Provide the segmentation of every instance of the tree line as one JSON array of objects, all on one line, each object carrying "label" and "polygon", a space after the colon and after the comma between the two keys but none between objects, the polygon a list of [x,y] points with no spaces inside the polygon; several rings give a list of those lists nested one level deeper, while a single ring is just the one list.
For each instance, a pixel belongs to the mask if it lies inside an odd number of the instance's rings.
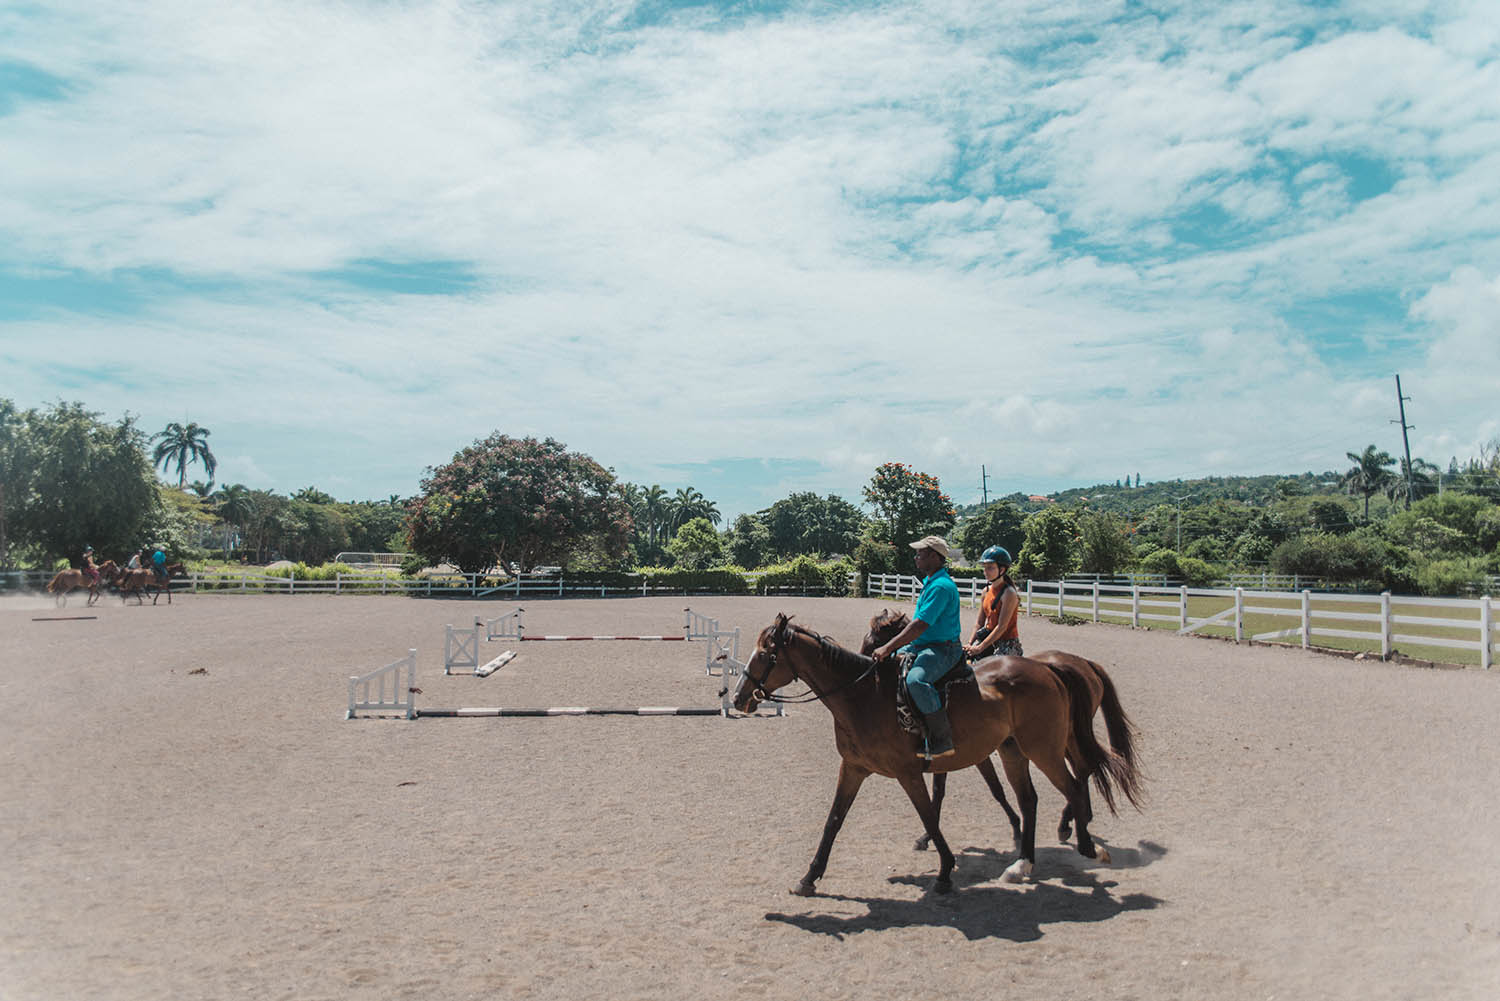
[{"label": "tree line", "polygon": [[[756,569],[800,559],[840,559],[862,573],[913,572],[908,542],[929,534],[943,535],[970,557],[995,544],[1010,550],[1020,575],[1048,580],[1071,574],[1148,573],[1204,584],[1235,570],[1260,570],[1429,593],[1456,593],[1500,571],[1500,441],[1464,463],[1399,462],[1372,446],[1349,454],[1350,468],[1318,474],[1141,482],[1139,476],[1038,498],[1017,493],[988,504],[958,509],[935,476],[895,461],[876,467],[857,504],[838,496],[798,491],[725,527],[717,504],[692,486],[675,490],[617,480],[612,470],[552,439],[518,438],[495,432],[428,470],[415,497],[343,503],[311,485],[286,496],[240,484],[214,485],[215,464],[205,427],[174,423],[149,437],[128,417],[109,423],[75,403],[23,411],[0,399],[0,564],[50,566],[92,544],[101,554],[127,553],[144,544],[166,544],[179,557],[324,562],[341,550],[411,552],[412,566],[450,564],[468,573],[525,571],[551,565],[576,573],[672,567],[684,570]],[[192,466],[202,466],[208,480],[187,482]],[[176,477],[176,486],[156,480],[155,469]]]}]

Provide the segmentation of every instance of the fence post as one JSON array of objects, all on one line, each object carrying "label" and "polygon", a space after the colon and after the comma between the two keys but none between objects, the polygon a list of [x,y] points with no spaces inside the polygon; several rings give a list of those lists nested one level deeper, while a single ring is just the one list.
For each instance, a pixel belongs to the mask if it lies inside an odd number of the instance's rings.
[{"label": "fence post", "polygon": [[1180,627],[1186,630],[1188,623],[1188,614],[1187,610],[1188,592],[1188,588],[1186,584],[1180,586],[1180,599],[1179,603],[1180,621]]},{"label": "fence post", "polygon": [[1026,599],[1025,612],[1029,617],[1032,613],[1033,591],[1033,581],[1028,577],[1026,589]]},{"label": "fence post", "polygon": [[1140,585],[1132,582],[1132,628],[1140,628]]},{"label": "fence post", "polygon": [[1492,646],[1493,629],[1492,608],[1492,600],[1489,595],[1481,596],[1480,605],[1481,637],[1481,667],[1487,670],[1491,668],[1493,663]]},{"label": "fence post", "polygon": [[1235,640],[1237,644],[1243,642],[1244,636],[1244,608],[1243,587],[1235,587]]},{"label": "fence post", "polygon": [[337,595],[341,593],[341,572],[336,572],[335,581],[335,594]]},{"label": "fence post", "polygon": [[1310,648],[1311,626],[1310,597],[1310,591],[1304,589],[1301,593],[1302,598],[1301,609],[1301,631],[1302,645],[1304,649]]},{"label": "fence post", "polygon": [[1092,588],[1092,616],[1094,624],[1099,622],[1099,582],[1095,578]]},{"label": "fence post", "polygon": [[1381,604],[1381,660],[1388,660],[1393,652],[1392,643],[1391,602],[1391,592],[1383,591],[1380,596]]},{"label": "fence post", "polygon": [[295,568],[293,568],[288,570],[288,593],[293,595],[295,586]]}]

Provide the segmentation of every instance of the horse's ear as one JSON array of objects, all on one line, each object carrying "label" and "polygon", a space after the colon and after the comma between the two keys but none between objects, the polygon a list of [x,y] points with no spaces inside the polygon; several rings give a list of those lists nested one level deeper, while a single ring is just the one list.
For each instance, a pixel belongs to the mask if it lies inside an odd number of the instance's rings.
[{"label": "horse's ear", "polygon": [[789,616],[784,613],[778,613],[773,634],[773,639],[778,646],[784,646],[788,641],[790,630],[792,616]]}]

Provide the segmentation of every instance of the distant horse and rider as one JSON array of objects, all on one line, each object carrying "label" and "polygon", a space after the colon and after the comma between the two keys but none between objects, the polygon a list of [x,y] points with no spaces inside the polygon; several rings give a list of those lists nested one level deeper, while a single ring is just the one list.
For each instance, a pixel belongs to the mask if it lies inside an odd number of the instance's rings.
[{"label": "distant horse and rider", "polygon": [[84,590],[88,591],[87,606],[93,606],[99,597],[100,580],[108,581],[119,570],[114,561],[108,560],[96,568],[84,569],[66,569],[57,573],[47,585],[46,590],[56,596],[56,604],[60,607],[66,605],[66,595],[75,590]]},{"label": "distant horse and rider", "polygon": [[114,584],[121,596],[123,604],[131,595],[136,596],[138,605],[143,603],[143,593],[151,593],[154,606],[162,593],[167,596],[170,605],[172,601],[170,583],[171,577],[185,576],[185,566],[181,563],[165,564],[160,575],[157,570],[143,568],[115,570]]},{"label": "distant horse and rider", "polygon": [[172,577],[186,575],[183,563],[166,564],[163,551],[157,548],[151,566],[143,566],[144,549],[132,556],[128,566],[122,568],[113,559],[97,565],[94,560],[92,547],[85,547],[78,568],[62,570],[45,586],[47,591],[55,595],[58,606],[66,605],[66,595],[75,590],[87,590],[89,607],[97,602],[102,586],[112,586],[120,593],[123,603],[133,594],[142,605],[144,593],[152,593],[153,605],[164,592],[171,604],[170,582]]},{"label": "distant horse and rider", "polygon": [[[988,657],[972,666],[972,676],[947,687],[953,753],[924,760],[918,753],[925,742],[904,728],[896,702],[902,676],[889,659],[879,663],[779,615],[761,632],[733,697],[736,710],[749,713],[763,701],[787,701],[774,693],[796,680],[811,690],[798,701],[820,700],[834,717],[834,740],[841,758],[837,789],[813,862],[792,893],[810,897],[826,869],[834,840],[863,781],[875,773],[898,780],[939,856],[939,873],[933,888],[943,894],[953,889],[954,856],[939,828],[939,805],[930,796],[921,774],[932,771],[936,784],[947,772],[978,766],[1010,817],[1019,856],[1001,878],[1014,883],[1031,874],[1037,860],[1037,794],[1028,765],[1035,764],[1065,796],[1080,854],[1092,859],[1101,854],[1089,831],[1093,810],[1086,783],[1090,778],[1112,813],[1116,808],[1116,790],[1139,808],[1140,776],[1134,757],[1134,730],[1104,669],[1071,654],[1051,653],[1054,662],[1019,656]],[[998,752],[1020,807],[1020,817],[1010,809],[989,758]],[[905,624],[875,619],[865,649],[901,632]],[[1102,747],[1094,733],[1094,714],[1103,711],[1112,746]]]}]

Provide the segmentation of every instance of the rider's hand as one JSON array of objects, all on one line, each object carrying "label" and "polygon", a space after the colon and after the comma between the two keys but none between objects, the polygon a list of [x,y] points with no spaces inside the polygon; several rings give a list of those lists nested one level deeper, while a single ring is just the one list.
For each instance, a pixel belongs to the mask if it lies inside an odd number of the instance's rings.
[{"label": "rider's hand", "polygon": [[884,660],[891,653],[889,644],[885,644],[875,649],[871,655],[873,660],[877,662]]}]

